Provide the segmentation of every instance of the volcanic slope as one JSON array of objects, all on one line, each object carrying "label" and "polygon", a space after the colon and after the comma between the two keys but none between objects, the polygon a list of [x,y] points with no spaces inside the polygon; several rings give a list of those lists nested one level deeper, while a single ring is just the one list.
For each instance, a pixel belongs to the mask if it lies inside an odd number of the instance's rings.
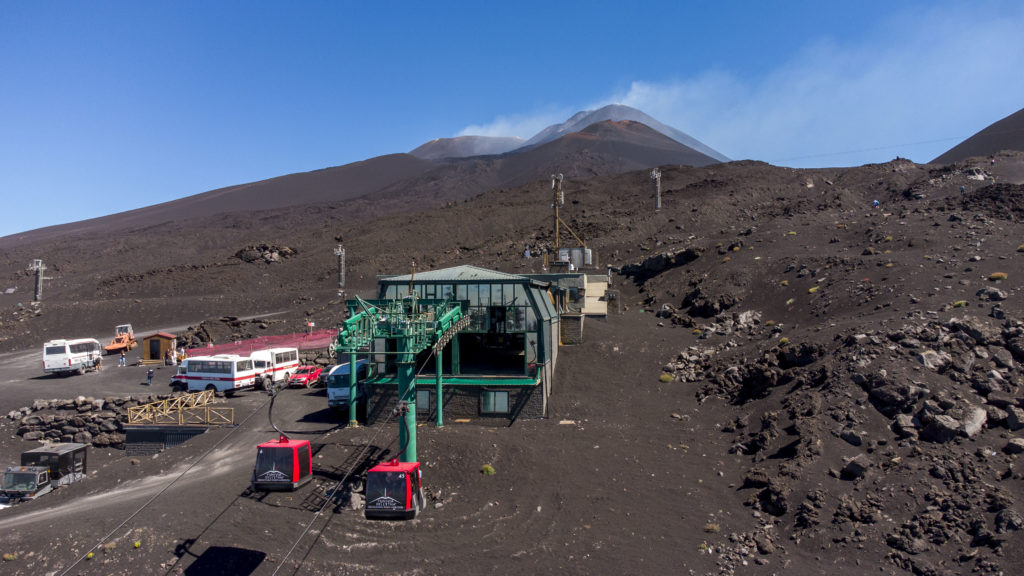
[{"label": "volcanic slope", "polygon": [[680,163],[691,165],[700,165],[729,161],[727,157],[687,134],[660,122],[639,110],[623,105],[608,105],[596,110],[580,111],[563,123],[548,126],[528,140],[513,138],[474,136],[435,139],[412,150],[410,154],[420,158],[434,160],[461,158],[489,154],[500,154],[538,146],[576,132],[580,132],[595,124],[605,122],[635,122],[643,124],[692,150],[694,154],[690,161]]},{"label": "volcanic slope", "polygon": [[994,157],[1004,150],[1024,151],[1024,108],[988,126],[934,159],[930,163],[947,164],[965,160],[970,157]]},{"label": "volcanic slope", "polygon": [[139,229],[174,221],[201,220],[233,213],[280,209],[289,206],[344,201],[371,194],[391,184],[420,174],[432,168],[433,164],[406,154],[393,154],[335,167],[281,176],[265,180],[227,187],[189,196],[176,200],[101,217],[33,230],[0,238],[0,247],[23,245],[33,246],[49,241],[59,242],[66,238],[82,234],[119,238],[123,229]]},{"label": "volcanic slope", "polygon": [[[310,492],[259,499],[242,497],[249,478],[245,458],[225,458],[209,490],[184,490],[143,510],[82,573],[163,573],[246,554],[248,573],[356,574],[424,572],[777,574],[906,574],[1011,573],[1024,563],[1024,478],[1019,470],[1024,314],[1021,290],[1024,184],[1009,176],[1024,164],[1024,154],[1010,153],[992,168],[999,184],[971,179],[985,163],[927,167],[902,161],[844,169],[796,170],[752,162],[662,169],[664,208],[654,213],[648,171],[567,181],[562,218],[612,270],[618,303],[605,320],[587,319],[583,345],[561,348],[548,420],[519,421],[501,428],[453,424],[419,429],[430,507],[420,520],[402,524],[367,522],[355,510],[335,509],[287,561],[284,556],[314,513],[301,507]],[[285,209],[278,228],[258,212],[230,218],[225,234],[186,222],[162,230],[191,250],[155,267],[151,254],[166,239],[140,229],[92,269],[73,260],[61,263],[59,286],[37,314],[18,312],[7,295],[2,327],[5,347],[24,351],[52,333],[109,330],[123,314],[157,324],[190,315],[242,315],[283,310],[266,330],[298,330],[309,320],[330,326],[340,318],[335,289],[334,237],[343,233],[353,291],[371,293],[375,274],[470,264],[512,272],[540,271],[541,258],[522,259],[523,248],[551,249],[550,182],[544,179],[423,210],[348,219],[348,204]],[[121,478],[133,489],[150,474],[180,470],[226,433],[213,431],[141,465],[104,457],[96,480],[69,487],[53,498],[2,512],[0,527],[18,536],[6,545],[19,560],[4,565],[13,574],[33,574],[64,567],[131,512],[131,503],[113,501],[89,511],[57,508]],[[317,440],[319,478],[328,480],[365,443],[394,449],[393,429],[382,425],[338,430]],[[0,453],[9,459],[30,444],[17,438],[18,421],[5,420]],[[318,412],[289,411],[306,432],[328,430],[335,422]],[[247,246],[289,247],[288,257],[249,259]],[[32,515],[52,507],[61,514],[60,534]],[[264,423],[256,395],[230,401]],[[98,251],[100,238],[80,238],[63,246]],[[9,283],[25,281],[12,267],[4,277]],[[0,399],[0,415],[18,408]],[[482,464],[492,464],[497,475],[480,474]],[[134,534],[144,534],[145,545],[133,548]],[[265,425],[245,437],[272,432]]]},{"label": "volcanic slope", "polygon": [[526,140],[515,137],[458,136],[460,137],[435,139],[420,146],[409,152],[410,155],[427,160],[440,160],[448,158],[459,158],[483,155],[499,154],[511,151],[522,146]]},{"label": "volcanic slope", "polygon": [[628,121],[641,123],[711,159],[708,163],[729,161],[727,157],[687,134],[658,121],[639,110],[627,106],[612,104],[599,109],[579,112],[564,123],[549,126],[528,140],[524,146],[533,146],[552,141],[566,134],[578,131],[595,123],[606,121]]},{"label": "volcanic slope", "polygon": [[526,147],[507,154],[448,160],[440,166],[421,175],[395,184],[381,191],[375,198],[380,210],[389,213],[428,203],[437,204],[464,199],[487,190],[516,187],[560,172],[565,178],[580,180],[669,164],[699,166],[717,163],[714,159],[681,144],[641,123],[630,121],[603,121],[537,146]]},{"label": "volcanic slope", "polygon": [[[59,243],[82,234],[108,238],[108,244],[118,244],[125,230],[158,229],[165,223],[191,220],[205,225],[223,219],[230,222],[236,215],[346,202],[354,219],[380,214],[420,210],[471,197],[489,189],[516,186],[560,171],[570,178],[584,178],[652,167],[664,164],[705,165],[714,160],[639,123],[605,121],[543,144],[500,155],[428,161],[409,154],[392,154],[346,165],[228,187],[122,213],[0,237],[0,249],[22,246],[37,247],[48,242]],[[280,221],[270,213],[262,223]]]}]

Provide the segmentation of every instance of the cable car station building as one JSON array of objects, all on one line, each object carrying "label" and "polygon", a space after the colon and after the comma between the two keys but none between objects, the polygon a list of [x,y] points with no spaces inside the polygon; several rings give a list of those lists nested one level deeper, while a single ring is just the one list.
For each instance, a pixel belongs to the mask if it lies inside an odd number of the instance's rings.
[{"label": "cable car station building", "polygon": [[[380,300],[402,299],[414,292],[419,300],[445,300],[453,295],[469,318],[469,325],[455,335],[442,350],[441,399],[444,419],[514,421],[519,418],[538,418],[547,416],[547,401],[551,391],[560,337],[560,317],[556,303],[564,300],[568,292],[556,283],[535,278],[466,265],[408,275],[382,276],[378,279]],[[397,371],[392,351],[393,341],[378,339],[374,344],[374,352],[369,359],[374,366],[373,375],[365,383],[367,422],[371,423],[388,418],[397,403]],[[439,422],[435,364],[428,349],[416,356],[416,420]]]}]

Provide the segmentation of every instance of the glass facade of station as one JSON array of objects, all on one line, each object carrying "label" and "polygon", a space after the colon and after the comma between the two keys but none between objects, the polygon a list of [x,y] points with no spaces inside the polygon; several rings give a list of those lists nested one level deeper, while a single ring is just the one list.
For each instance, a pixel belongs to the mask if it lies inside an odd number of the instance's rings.
[{"label": "glass facade of station", "polygon": [[[553,293],[560,295],[559,288],[549,282],[467,265],[402,276],[380,276],[378,298],[383,301],[408,298],[411,293],[426,302],[435,302],[453,297],[463,308],[470,320],[469,325],[457,333],[440,353],[441,375],[436,374],[437,360],[428,349],[416,355],[416,417],[425,420],[445,418],[468,418],[482,420],[510,420],[545,417],[559,344],[559,316],[553,303]],[[366,380],[368,398],[367,421],[386,418],[397,402],[396,340],[378,338],[371,347],[372,376]]]},{"label": "glass facade of station", "polygon": [[[500,273],[484,274],[477,272],[473,278],[460,278],[460,269],[468,267],[457,267],[447,276],[444,270],[415,277],[411,287],[408,277],[381,278],[379,298],[396,299],[408,297],[411,290],[420,299],[446,299],[452,296],[462,304],[471,322],[445,350],[444,373],[456,375],[488,375],[537,377],[539,368],[552,359],[557,340],[552,341],[552,328],[557,325],[557,316],[547,286],[526,277]],[[429,373],[430,367],[425,365],[425,373]]]}]

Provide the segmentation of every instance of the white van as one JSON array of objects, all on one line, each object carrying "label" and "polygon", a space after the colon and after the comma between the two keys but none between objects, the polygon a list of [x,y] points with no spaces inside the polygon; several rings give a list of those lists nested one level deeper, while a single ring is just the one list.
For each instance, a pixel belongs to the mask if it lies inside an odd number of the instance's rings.
[{"label": "white van", "polygon": [[[329,407],[347,415],[350,398],[350,362],[329,367],[326,378],[328,402]],[[356,402],[362,404],[364,400],[362,390],[362,383],[365,379],[369,370],[368,359],[362,357],[356,361],[357,379]]]},{"label": "white van", "polygon": [[239,390],[244,389],[255,388],[258,373],[253,366],[253,362],[250,358],[237,355],[192,356],[184,360],[178,367],[177,373],[172,379],[171,386],[176,390],[200,391],[205,390],[214,390],[230,395]]},{"label": "white van", "polygon": [[263,389],[271,388],[271,382],[275,385],[286,385],[291,375],[299,366],[299,356],[297,348],[272,348],[263,350],[253,351],[250,356],[253,362],[254,368],[260,376]]},{"label": "white van", "polygon": [[100,365],[103,350],[98,340],[90,338],[84,339],[62,340],[49,341],[44,344],[43,358],[44,362],[44,373],[56,373],[64,375],[75,373],[82,374],[87,369],[95,368]]}]

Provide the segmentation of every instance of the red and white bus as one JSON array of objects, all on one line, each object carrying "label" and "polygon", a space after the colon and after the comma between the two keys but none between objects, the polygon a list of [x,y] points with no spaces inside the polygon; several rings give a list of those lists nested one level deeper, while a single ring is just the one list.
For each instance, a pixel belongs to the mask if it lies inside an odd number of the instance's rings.
[{"label": "red and white bus", "polygon": [[180,364],[171,384],[174,389],[191,391],[214,390],[230,395],[236,391],[255,387],[259,372],[255,369],[251,358],[236,355],[190,356]]},{"label": "red and white bus", "polygon": [[299,366],[299,354],[297,348],[269,348],[269,349],[253,351],[250,356],[253,362],[254,368],[261,378],[263,388],[269,388],[273,385],[286,385],[291,376]]}]

